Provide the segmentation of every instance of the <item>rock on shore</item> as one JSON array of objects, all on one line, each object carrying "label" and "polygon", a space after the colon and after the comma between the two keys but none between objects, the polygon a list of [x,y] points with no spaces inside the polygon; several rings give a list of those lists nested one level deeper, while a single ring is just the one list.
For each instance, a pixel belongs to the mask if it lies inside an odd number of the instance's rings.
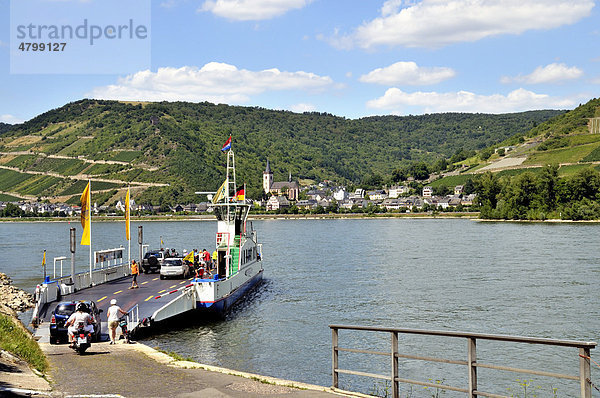
[{"label": "rock on shore", "polygon": [[13,285],[10,277],[3,273],[0,273],[0,312],[10,315],[16,315],[16,312],[22,312],[34,306],[35,304],[33,295],[20,289]]}]

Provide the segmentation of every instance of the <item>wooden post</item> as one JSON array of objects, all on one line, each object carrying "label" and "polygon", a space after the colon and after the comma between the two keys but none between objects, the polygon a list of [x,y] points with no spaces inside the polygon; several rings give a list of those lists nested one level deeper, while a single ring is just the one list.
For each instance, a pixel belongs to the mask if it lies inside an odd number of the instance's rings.
[{"label": "wooden post", "polygon": [[398,372],[398,360],[397,356],[398,352],[398,332],[391,332],[391,353],[392,367],[391,378],[392,394],[392,398],[399,398],[399,388],[397,378],[399,377]]},{"label": "wooden post", "polygon": [[469,385],[469,391],[468,396],[471,398],[475,398],[478,396],[473,392],[477,390],[477,370],[475,365],[477,360],[476,351],[476,339],[473,337],[468,337],[468,363],[469,375],[468,379]]},{"label": "wooden post", "polygon": [[590,356],[590,348],[579,348],[580,378],[580,394],[581,398],[591,398],[591,381]]},{"label": "wooden post", "polygon": [[333,381],[332,388],[338,388],[338,375],[337,371],[338,367],[338,331],[336,328],[332,328],[332,373]]}]

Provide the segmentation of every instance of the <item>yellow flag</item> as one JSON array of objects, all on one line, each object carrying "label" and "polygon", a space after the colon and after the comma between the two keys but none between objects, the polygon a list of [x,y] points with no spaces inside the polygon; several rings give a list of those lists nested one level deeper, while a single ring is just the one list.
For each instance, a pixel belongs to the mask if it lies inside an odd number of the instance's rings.
[{"label": "yellow flag", "polygon": [[216,193],[212,200],[212,203],[216,203],[225,197],[225,192],[227,188],[227,182],[228,184],[227,178],[222,185],[220,187]]},{"label": "yellow flag", "polygon": [[44,250],[43,255],[42,266],[45,266],[46,264],[46,250]]},{"label": "yellow flag", "polygon": [[90,236],[91,228],[91,197],[90,188],[91,180],[87,185],[82,194],[81,199],[81,224],[83,228],[82,238],[80,244],[83,245],[91,245],[91,240]]},{"label": "yellow flag", "polygon": [[126,194],[125,203],[125,212],[126,232],[126,240],[130,240],[130,194],[129,187]]},{"label": "yellow flag", "polygon": [[185,261],[193,262],[194,260],[194,253],[192,250],[190,253],[186,255],[183,259]]}]

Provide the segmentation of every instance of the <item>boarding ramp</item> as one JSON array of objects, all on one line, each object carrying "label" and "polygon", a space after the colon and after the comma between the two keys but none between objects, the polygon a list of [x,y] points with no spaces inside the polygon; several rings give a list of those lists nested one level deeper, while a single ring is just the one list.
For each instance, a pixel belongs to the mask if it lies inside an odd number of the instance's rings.
[{"label": "boarding ramp", "polygon": [[[54,263],[54,272],[52,280],[48,275],[42,284],[37,285],[35,291],[35,298],[36,304],[32,315],[31,322],[34,327],[38,325],[40,321],[40,313],[45,312],[45,308],[48,304],[62,299],[66,296],[75,292],[122,278],[130,275],[130,267],[128,263],[123,261],[123,252],[124,248],[118,248],[98,251],[94,252],[94,262],[88,271],[62,276],[63,272],[62,262],[67,258],[63,257],[56,257]],[[60,278],[56,274],[56,264],[60,263]]]}]

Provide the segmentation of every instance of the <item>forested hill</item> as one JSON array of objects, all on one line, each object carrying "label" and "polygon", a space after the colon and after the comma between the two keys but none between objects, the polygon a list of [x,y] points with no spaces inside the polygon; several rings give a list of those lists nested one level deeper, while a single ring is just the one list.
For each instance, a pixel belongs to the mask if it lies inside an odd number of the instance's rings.
[{"label": "forested hill", "polygon": [[9,130],[13,127],[11,126],[13,125],[1,122],[0,123],[0,135],[4,132]]},{"label": "forested hill", "polygon": [[564,112],[551,110],[496,115],[452,113],[400,117],[392,116],[369,117],[353,120],[322,113],[296,113],[259,108],[184,102],[132,103],[86,99],[71,103],[40,115],[27,122],[0,133],[0,153],[26,151],[28,158],[4,160],[24,170],[39,166],[44,154],[92,160],[110,160],[112,164],[97,164],[89,168],[73,164],[71,175],[82,172],[122,181],[161,182],[171,184],[170,188],[150,188],[142,198],[155,200],[160,196],[183,200],[192,199],[194,190],[216,189],[223,180],[225,157],[219,150],[231,133],[236,156],[238,182],[247,182],[251,196],[260,193],[263,172],[268,157],[276,180],[285,180],[290,172],[295,179],[332,180],[344,183],[359,182],[372,173],[386,174],[410,161],[433,161],[442,157],[449,157],[461,149],[481,149],[502,141],[516,134],[525,134],[533,127]]}]

